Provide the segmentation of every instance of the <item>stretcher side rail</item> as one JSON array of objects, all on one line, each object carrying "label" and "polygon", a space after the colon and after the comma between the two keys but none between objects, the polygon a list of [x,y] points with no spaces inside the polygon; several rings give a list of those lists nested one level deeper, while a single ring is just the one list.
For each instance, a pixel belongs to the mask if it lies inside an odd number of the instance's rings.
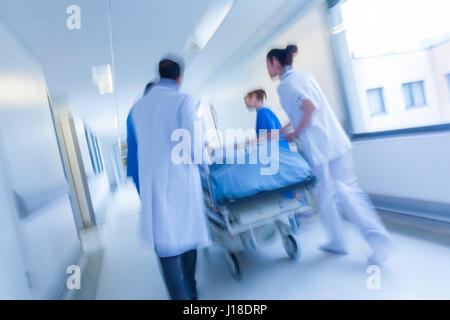
[{"label": "stretcher side rail", "polygon": [[280,188],[272,190],[263,191],[253,195],[241,198],[235,199],[226,199],[217,202],[218,205],[222,205],[233,206],[233,205],[243,201],[251,201],[253,200],[258,201],[263,199],[267,197],[267,196],[276,192],[283,193],[281,192],[289,191],[303,187],[307,186],[309,188],[313,186],[315,182],[315,177],[309,177],[309,178],[300,182],[293,184]]},{"label": "stretcher side rail", "polygon": [[283,216],[288,215],[294,215],[298,213],[305,213],[310,212],[314,209],[310,206],[307,210],[301,211],[294,209],[283,210],[274,214],[273,216],[264,218],[250,223],[244,224],[234,224],[230,226],[228,230],[230,234],[234,236],[247,231],[250,231],[259,227],[267,224],[274,221],[280,221]]}]

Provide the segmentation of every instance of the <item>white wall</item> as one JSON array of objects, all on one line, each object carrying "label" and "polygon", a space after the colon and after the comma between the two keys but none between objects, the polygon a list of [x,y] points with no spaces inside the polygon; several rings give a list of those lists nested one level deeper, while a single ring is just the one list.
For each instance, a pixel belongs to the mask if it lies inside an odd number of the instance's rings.
[{"label": "white wall", "polygon": [[92,202],[95,214],[97,219],[102,218],[105,213],[106,205],[108,200],[111,195],[111,191],[108,178],[106,171],[103,171],[101,174],[92,176],[90,177],[88,182],[91,195]]},{"label": "white wall", "polygon": [[[0,251],[1,268],[0,295],[5,298],[55,298],[62,279],[66,278],[65,272],[67,265],[72,263],[80,247],[74,221],[70,199],[67,191],[52,197],[51,189],[56,186],[58,190],[66,190],[67,183],[65,178],[48,101],[45,80],[41,67],[9,29],[0,20],[0,41],[2,45],[0,52],[0,128],[1,182],[0,191],[1,205],[0,226],[9,228],[6,233],[1,232]],[[32,210],[26,210],[28,215],[19,219],[19,212],[23,212],[15,202],[10,201],[14,191],[29,203],[41,203]],[[30,292],[24,290],[23,278],[24,266],[28,272],[31,283]],[[20,260],[19,255],[23,256],[24,265]],[[50,200],[42,203],[48,196]]]},{"label": "white wall", "polygon": [[105,169],[108,179],[111,190],[115,190],[120,182],[119,177],[116,171],[119,170],[115,168],[117,162],[115,158],[119,155],[115,152],[114,148],[118,148],[118,142],[117,138],[108,136],[104,136],[99,139],[100,146],[101,144],[102,153]]},{"label": "white wall", "polygon": [[354,142],[355,168],[360,179],[361,184],[368,193],[439,202],[450,203],[450,133],[441,133],[396,137]]},{"label": "white wall", "polygon": [[[359,141],[354,143],[355,166],[362,188],[373,194],[450,203],[450,133],[415,135],[393,138],[380,138],[376,140]],[[314,9],[280,36],[275,43],[268,43],[267,49],[278,45],[283,46],[292,42],[297,43],[300,50],[295,60],[294,68],[310,71],[316,78],[329,100],[331,105],[341,122],[346,121],[345,116],[343,97],[334,60],[327,20],[325,4]],[[270,105],[284,122],[285,118],[280,110],[275,91],[276,84],[270,81],[265,70],[265,55],[268,50],[264,50],[227,74],[222,74],[205,89],[205,93],[213,100],[218,112],[220,128],[235,127],[250,128],[254,126],[254,118],[248,115],[243,105],[242,98],[247,89],[256,86],[263,86],[268,92]]]},{"label": "white wall", "polygon": [[23,254],[22,243],[17,232],[17,219],[15,207],[10,194],[10,187],[7,183],[4,173],[6,169],[3,159],[0,154],[0,243],[0,274],[0,299],[27,299],[31,298],[31,291],[27,284],[26,273],[27,271]]},{"label": "white wall", "polygon": [[96,217],[101,217],[107,200],[109,199],[111,189],[109,185],[108,175],[105,167],[105,163],[102,151],[102,142],[98,138],[100,156],[103,163],[104,170],[102,172],[95,174],[91,159],[91,158],[85,132],[85,124],[81,118],[74,116],[74,122],[76,127],[78,142],[80,148],[80,152],[83,162],[86,176],[88,183],[90,196],[91,198],[92,204]]},{"label": "white wall", "polygon": [[272,48],[277,47],[284,48],[287,44],[294,43],[298,45],[300,51],[294,61],[294,68],[298,70],[305,70],[311,72],[318,82],[329,99],[339,119],[344,121],[343,102],[340,89],[336,84],[338,80],[330,43],[328,37],[328,31],[325,12],[325,3],[317,7],[281,34],[275,42],[268,43],[265,48],[241,64],[236,66],[229,73],[217,75],[201,93],[206,96],[213,102],[218,114],[218,125],[220,129],[233,128],[255,128],[255,114],[251,114],[246,110],[243,98],[247,92],[256,87],[261,87],[266,90],[268,97],[268,105],[277,115],[284,125],[288,120],[280,105],[276,90],[279,81],[272,81],[267,74],[266,63],[266,54]]},{"label": "white wall", "polygon": [[434,70],[435,78],[435,82],[437,87],[443,119],[450,122],[450,92],[449,83],[447,82],[446,75],[450,73],[450,40],[446,40],[448,41],[431,49],[432,61]]}]

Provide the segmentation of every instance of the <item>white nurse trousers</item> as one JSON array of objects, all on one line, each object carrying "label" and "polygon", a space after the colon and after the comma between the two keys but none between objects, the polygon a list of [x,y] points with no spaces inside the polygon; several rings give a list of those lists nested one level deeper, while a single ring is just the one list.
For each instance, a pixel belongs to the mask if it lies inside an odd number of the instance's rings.
[{"label": "white nurse trousers", "polygon": [[357,227],[372,249],[375,257],[381,251],[385,251],[391,242],[390,237],[383,223],[374,208],[367,195],[360,188],[353,167],[353,161],[351,153],[348,153],[333,160],[328,163],[314,167],[313,172],[317,180],[316,186],[313,192],[316,206],[325,231],[330,237],[328,245],[334,248],[344,250],[346,249],[342,218],[340,214]]}]

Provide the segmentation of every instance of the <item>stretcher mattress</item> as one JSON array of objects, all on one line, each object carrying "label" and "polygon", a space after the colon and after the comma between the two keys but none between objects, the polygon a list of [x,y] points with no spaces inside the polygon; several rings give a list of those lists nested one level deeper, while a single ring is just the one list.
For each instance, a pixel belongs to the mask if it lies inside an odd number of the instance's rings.
[{"label": "stretcher mattress", "polygon": [[[222,203],[228,200],[245,198],[263,192],[284,188],[302,182],[308,183],[314,180],[310,167],[303,157],[299,153],[290,151],[283,148],[279,148],[278,167],[278,171],[271,175],[262,175],[260,170],[274,165],[273,161],[277,161],[275,156],[272,160],[272,164],[262,164],[259,160],[254,164],[249,163],[253,152],[258,152],[257,148],[245,153],[245,164],[236,164],[236,160],[233,164],[227,164],[225,160],[221,160],[226,163],[222,164],[215,163],[210,166],[210,180],[213,197],[216,203]],[[207,190],[207,183],[203,171],[202,176],[203,187]]]}]

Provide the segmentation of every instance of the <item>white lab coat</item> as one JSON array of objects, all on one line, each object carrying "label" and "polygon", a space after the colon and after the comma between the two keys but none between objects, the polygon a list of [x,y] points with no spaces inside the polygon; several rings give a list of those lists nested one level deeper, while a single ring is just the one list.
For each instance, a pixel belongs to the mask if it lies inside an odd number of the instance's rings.
[{"label": "white lab coat", "polygon": [[303,116],[303,112],[300,108],[302,101],[308,99],[316,106],[310,122],[298,136],[302,144],[304,154],[311,164],[317,183],[313,193],[315,201],[323,226],[329,237],[328,247],[332,247],[337,251],[345,250],[345,240],[339,208],[346,218],[357,226],[374,251],[373,260],[384,260],[385,248],[390,242],[390,237],[368,197],[359,187],[353,168],[353,162],[351,152],[351,143],[336,118],[326,98],[311,75],[305,72],[297,73],[288,66],[280,78],[281,81],[278,90],[280,101],[294,128],[298,126]]},{"label": "white lab coat", "polygon": [[138,150],[140,192],[142,204],[141,227],[141,238],[146,245],[153,245],[159,257],[169,257],[179,255],[187,251],[204,247],[210,245],[210,239],[206,222],[202,189],[198,165],[192,164],[175,164],[171,159],[172,148],[180,142],[172,141],[171,136],[175,129],[185,128],[190,132],[195,143],[203,143],[198,139],[194,139],[194,121],[198,120],[197,115],[198,102],[191,96],[178,92],[178,87],[174,80],[162,79],[159,83],[155,84],[149,93],[132,107],[132,117],[135,128]]}]

